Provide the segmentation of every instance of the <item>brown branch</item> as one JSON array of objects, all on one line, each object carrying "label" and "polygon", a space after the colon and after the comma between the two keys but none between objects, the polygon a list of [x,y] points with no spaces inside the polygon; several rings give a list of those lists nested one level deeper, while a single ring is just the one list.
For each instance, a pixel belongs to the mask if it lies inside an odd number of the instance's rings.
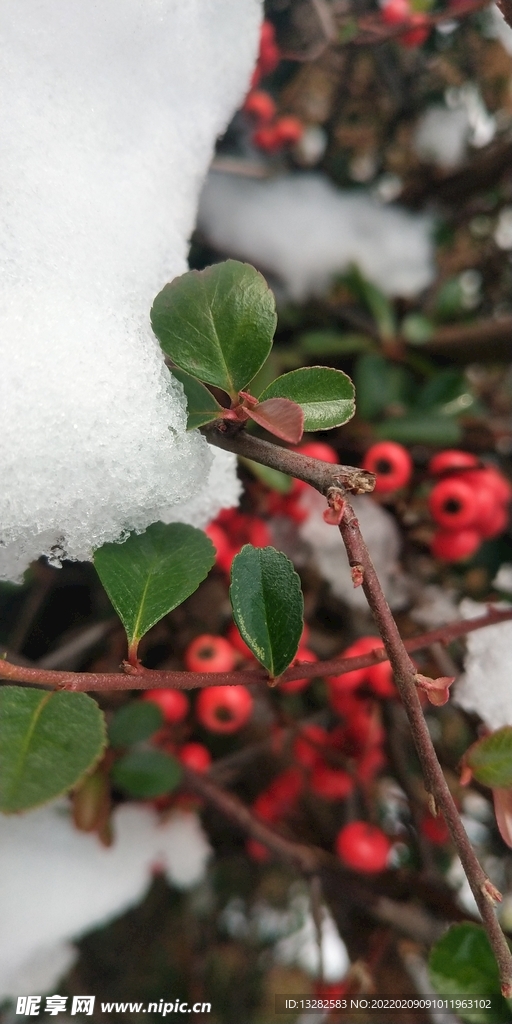
[{"label": "brown branch", "polygon": [[323,850],[295,842],[282,836],[256,817],[252,812],[238,797],[222,788],[206,775],[195,772],[189,769],[183,769],[183,781],[186,789],[190,789],[213,805],[229,820],[252,837],[266,846],[281,859],[294,864],[307,874],[316,873],[322,865],[331,861],[331,857]]},{"label": "brown branch", "polygon": [[244,431],[229,429],[230,425],[224,430],[216,424],[203,427],[202,431],[211,444],[292,476],[308,483],[325,495],[330,487],[340,487],[355,494],[367,493],[373,491],[375,484],[375,476],[370,472],[351,466],[332,465],[279,446],[261,439]]},{"label": "brown branch", "polygon": [[[151,669],[141,666],[136,670],[126,662],[118,673],[96,673],[49,670],[24,661],[15,663],[13,658],[5,661],[5,650],[4,659],[0,658],[0,679],[49,688],[78,691],[140,690],[168,688],[188,690],[220,685],[247,685],[268,683],[268,677],[265,671],[259,667],[220,673],[200,673]],[[487,613],[474,619],[458,620],[402,642],[406,651],[412,652],[426,648],[435,643],[447,644],[476,630],[511,620],[512,611],[489,607]],[[336,658],[315,662],[299,662],[285,671],[280,678],[281,683],[303,678],[312,679],[320,676],[341,675],[360,668],[364,668],[389,659],[385,648],[377,648],[369,653],[348,658]]]},{"label": "brown branch", "polygon": [[[361,565],[363,572],[363,588],[383,641],[394,673],[394,678],[406,712],[423,773],[426,787],[444,817],[473,893],[499,969],[503,994],[509,996],[512,992],[512,956],[493,909],[493,889],[474,852],[461,820],[435,752],[419,699],[414,679],[416,670],[404,646],[360,530],[358,521],[350,504],[346,500],[339,528],[351,565]],[[343,495],[339,492],[329,495],[331,502],[343,500]]]}]

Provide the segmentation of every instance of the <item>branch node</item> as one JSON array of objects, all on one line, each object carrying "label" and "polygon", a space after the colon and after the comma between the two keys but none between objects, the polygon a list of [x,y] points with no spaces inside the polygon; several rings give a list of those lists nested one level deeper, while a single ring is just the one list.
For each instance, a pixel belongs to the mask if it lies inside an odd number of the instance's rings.
[{"label": "branch node", "polygon": [[493,906],[502,901],[502,894],[487,877],[481,887],[481,891],[483,895]]}]

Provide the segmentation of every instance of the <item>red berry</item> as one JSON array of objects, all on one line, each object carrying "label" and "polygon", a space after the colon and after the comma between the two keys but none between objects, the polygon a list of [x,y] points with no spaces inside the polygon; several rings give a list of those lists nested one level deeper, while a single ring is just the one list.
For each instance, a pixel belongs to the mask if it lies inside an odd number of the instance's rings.
[{"label": "red berry", "polygon": [[[280,684],[279,688],[282,692],[291,693],[299,692],[308,686],[312,682],[311,678],[303,678],[284,682]],[[316,654],[312,651],[305,647],[299,647],[294,663],[299,662],[314,662],[318,661]]]},{"label": "red berry", "polygon": [[274,119],[276,111],[275,102],[268,92],[261,90],[253,90],[248,94],[243,107],[244,112],[253,117],[261,124],[269,123]]},{"label": "red berry", "polygon": [[255,815],[260,818],[271,823],[276,823],[279,819],[281,815],[280,807],[278,802],[268,790],[263,790],[258,796],[252,805],[252,809]]},{"label": "red berry", "polygon": [[[389,660],[386,660],[369,667],[367,670],[367,676],[370,687],[377,696],[384,698],[388,698],[397,696],[397,691],[394,682],[393,672]],[[378,648],[383,646],[382,642],[374,645]]]},{"label": "red berry", "polygon": [[477,551],[481,541],[480,535],[476,529],[468,528],[457,531],[438,531],[434,536],[431,543],[431,551],[434,557],[441,561],[450,562],[458,562],[469,558]]},{"label": "red berry", "polygon": [[[340,692],[353,690],[363,684],[368,677],[368,668],[359,668],[337,676],[331,676],[327,677],[327,682],[332,690]],[[382,641],[374,637],[362,637],[357,640],[342,652],[340,657],[345,658],[354,657],[369,653],[372,650],[382,646]]]},{"label": "red berry", "polygon": [[386,764],[386,757],[380,746],[373,746],[366,750],[358,761],[356,769],[356,773],[358,781],[363,784],[371,783],[376,776]]},{"label": "red berry", "polygon": [[183,721],[187,716],[189,709],[189,700],[183,691],[172,689],[156,689],[149,690],[144,694],[142,699],[151,701],[159,707],[167,723],[177,723]]},{"label": "red berry", "polygon": [[275,129],[278,137],[283,145],[292,145],[297,143],[301,138],[304,132],[304,127],[301,121],[297,118],[293,116],[284,116],[277,119],[275,123]]},{"label": "red berry", "polygon": [[267,524],[257,517],[247,517],[248,521],[247,525],[248,541],[255,547],[265,547],[271,545],[271,537]]},{"label": "red berry", "polygon": [[473,470],[463,474],[463,479],[470,483],[474,488],[481,490],[483,486],[491,490],[497,503],[506,504],[511,500],[512,494],[512,487],[507,479],[493,466],[488,466],[484,468]]},{"label": "red berry", "polygon": [[277,151],[282,147],[282,143],[274,125],[264,125],[252,134],[252,140],[254,145],[266,152],[272,153]]},{"label": "red berry", "polygon": [[280,52],[275,39],[275,30],[272,22],[265,20],[262,25],[260,32],[260,46],[259,51],[258,66],[262,75],[264,76],[271,73],[278,65],[280,58]]},{"label": "red berry", "polygon": [[391,441],[384,441],[374,444],[367,452],[362,463],[362,468],[375,474],[377,479],[375,489],[375,493],[388,493],[404,486],[409,482],[413,468],[412,460],[407,450],[401,445]]},{"label": "red berry", "polygon": [[293,766],[278,774],[270,784],[267,789],[268,794],[278,808],[280,813],[284,814],[290,809],[290,805],[296,801],[302,792],[304,785],[303,775],[300,770]]},{"label": "red berry", "polygon": [[460,530],[475,523],[477,516],[477,505],[475,489],[465,480],[458,476],[452,476],[438,482],[431,491],[428,502],[431,515],[440,526],[448,530]]},{"label": "red berry", "polygon": [[250,858],[259,862],[264,862],[270,859],[271,855],[270,850],[263,844],[253,838],[249,838],[246,843],[246,852]]},{"label": "red berry", "polygon": [[346,798],[354,789],[354,783],[352,777],[346,772],[340,769],[336,769],[332,768],[325,763],[319,762],[313,768],[310,781],[310,787],[317,794],[327,800],[341,800]]},{"label": "red berry", "polygon": [[338,456],[333,447],[323,442],[308,442],[293,450],[305,456],[323,461],[332,464],[338,464]]},{"label": "red berry", "polygon": [[305,767],[310,768],[320,759],[322,750],[329,743],[329,736],[327,731],[322,727],[318,725],[312,724],[301,729],[299,736],[295,740],[293,746],[293,752],[295,760]]},{"label": "red berry", "polygon": [[428,17],[422,13],[414,13],[410,16],[409,23],[411,27],[405,32],[399,36],[399,42],[403,45],[409,48],[413,48],[421,46],[429,37],[431,29],[430,23]]},{"label": "red berry", "polygon": [[382,9],[382,20],[388,24],[395,24],[409,19],[411,11],[408,0],[387,0]]},{"label": "red berry", "polygon": [[220,526],[215,523],[210,523],[204,531],[213,544],[216,552],[216,563],[225,562],[226,557],[231,553],[231,547],[228,538],[225,532]]},{"label": "red berry", "polygon": [[367,873],[376,873],[384,870],[387,864],[391,843],[387,836],[377,827],[364,821],[352,821],[341,829],[336,838],[336,851],[341,860],[349,867],[355,870]]},{"label": "red berry", "polygon": [[502,505],[495,505],[492,510],[486,518],[480,518],[477,525],[481,539],[489,539],[500,535],[507,527],[509,516],[507,509]]},{"label": "red berry", "polygon": [[210,752],[203,744],[196,742],[190,742],[183,745],[178,753],[179,760],[187,767],[197,772],[205,772],[209,769],[212,759]]},{"label": "red berry", "polygon": [[253,699],[249,691],[242,685],[234,686],[213,686],[201,690],[197,699],[195,709],[196,716],[201,725],[212,732],[229,734],[237,731],[245,725],[250,719],[253,707]]},{"label": "red berry", "polygon": [[428,472],[432,475],[436,476],[451,470],[464,469],[474,467],[478,465],[478,461],[477,457],[470,453],[464,451],[453,449],[448,449],[438,453],[429,460],[428,467]]},{"label": "red berry", "polygon": [[422,819],[420,828],[424,836],[432,843],[436,845],[442,845],[446,843],[450,837],[448,828],[443,818],[439,816],[435,818],[429,814]]},{"label": "red berry", "polygon": [[229,672],[234,668],[237,659],[235,650],[227,639],[214,635],[204,634],[195,638],[189,645],[184,654],[184,660],[187,670],[195,672]]}]

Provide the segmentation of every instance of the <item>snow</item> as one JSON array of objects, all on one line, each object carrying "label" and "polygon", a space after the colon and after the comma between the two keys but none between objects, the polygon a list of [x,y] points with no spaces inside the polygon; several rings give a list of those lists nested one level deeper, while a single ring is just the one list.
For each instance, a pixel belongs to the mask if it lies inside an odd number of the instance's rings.
[{"label": "snow", "polygon": [[[455,703],[467,711],[477,713],[491,731],[506,725],[512,725],[512,688],[510,684],[510,664],[512,648],[512,620],[476,630],[467,636],[464,676],[458,681],[454,689],[453,698]],[[486,613],[487,609],[485,605],[466,599],[460,604],[460,611],[465,619],[475,618]],[[510,607],[501,603],[498,607]]]},{"label": "snow", "polygon": [[512,29],[507,23],[503,15],[496,4],[492,4],[486,11],[488,17],[486,25],[486,35],[491,38],[495,38],[499,40],[507,52],[512,56]]},{"label": "snow", "polygon": [[461,165],[465,159],[470,132],[470,126],[467,111],[462,107],[450,109],[440,104],[436,104],[429,107],[423,112],[417,123],[413,140],[413,147],[417,155],[424,161],[431,162],[444,169],[454,169]]},{"label": "snow", "polygon": [[[334,594],[351,607],[365,611],[369,611],[367,600],[361,587],[354,588],[347,556],[340,538],[339,531],[323,521],[323,512],[326,507],[325,499],[310,487],[301,494],[301,503],[310,513],[299,529],[302,539],[310,545],[317,569],[329,583]],[[362,532],[388,602],[393,609],[399,609],[405,606],[408,600],[408,583],[400,568],[399,559],[401,543],[399,530],[392,516],[368,495],[351,498],[351,503],[359,521]]]},{"label": "snow", "polygon": [[[200,189],[218,136],[243,98],[257,54],[260,0],[124,0],[121,9],[115,0],[95,4],[72,0],[4,0],[0,68],[2,99],[0,291],[0,435],[0,578],[18,580],[31,559],[47,553],[57,565],[61,558],[88,559],[93,549],[132,529],[142,530],[166,514],[202,525],[237,499],[234,464],[222,456],[208,481],[212,455],[201,435],[185,432],[185,404],[181,388],[169,375],[148,323],[152,299],[167,281],[186,270],[186,256]],[[191,509],[187,499],[198,489],[203,493]]]},{"label": "snow", "polygon": [[71,940],[117,916],[141,900],[149,885],[154,868],[163,870],[170,883],[179,888],[188,888],[203,879],[211,850],[196,814],[177,810],[166,824],[160,824],[154,809],[130,804],[121,805],[114,813],[115,842],[109,849],[102,846],[96,836],[77,831],[69,818],[65,802],[61,801],[23,816],[0,816],[0,876],[10,882],[4,888],[0,921],[0,998],[50,991],[69,968],[77,955]]},{"label": "snow", "polygon": [[343,191],[337,190],[323,174],[314,172],[288,174],[264,181],[211,172],[200,200],[198,226],[209,241],[222,253],[249,261],[266,273],[271,272],[279,278],[287,298],[300,301],[326,290],[335,274],[356,263],[364,274],[389,295],[415,296],[433,281],[432,219],[427,215],[412,214],[396,205],[385,205],[366,190]]}]

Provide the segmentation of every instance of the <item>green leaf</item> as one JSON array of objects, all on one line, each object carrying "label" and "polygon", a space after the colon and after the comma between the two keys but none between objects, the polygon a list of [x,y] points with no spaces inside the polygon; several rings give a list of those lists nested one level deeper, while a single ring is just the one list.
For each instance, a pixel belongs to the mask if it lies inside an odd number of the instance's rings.
[{"label": "green leaf", "polygon": [[463,1020],[477,1024],[501,1024],[510,1020],[510,1013],[506,1001],[500,996],[500,983],[497,965],[485,932],[480,926],[472,923],[464,923],[452,926],[434,946],[429,957],[429,970],[432,983],[438,993],[450,997],[478,997],[493,996],[493,1010],[479,1009],[475,1011],[469,1011],[461,1007],[455,1011]]},{"label": "green leaf", "polygon": [[367,335],[354,333],[341,333],[325,330],[303,333],[298,340],[298,347],[303,354],[308,356],[347,355],[370,350],[374,347],[374,342]]},{"label": "green leaf", "polygon": [[161,751],[157,750],[134,750],[122,757],[114,764],[111,774],[114,784],[129,795],[137,798],[152,799],[167,794],[177,787],[181,779],[181,767],[178,761]]},{"label": "green leaf", "polygon": [[86,694],[66,692],[48,692],[24,687],[7,686],[0,688],[0,810],[6,813],[20,812],[46,803],[77,785],[84,776],[93,769],[103,752],[106,742],[104,717],[96,702]]},{"label": "green leaf", "polygon": [[256,548],[251,545],[245,545],[232,563],[230,595],[234,618],[242,637],[257,659],[269,672],[272,678],[279,676],[292,662],[297,652],[303,627],[303,598],[299,578],[290,560],[282,553],[271,547]]},{"label": "green leaf", "polygon": [[151,312],[152,327],[164,350],[178,367],[205,382],[223,389],[233,397],[251,381],[269,355],[277,320],[274,297],[263,277],[251,266],[231,259],[199,271],[190,271],[164,287],[155,300]]},{"label": "green leaf", "polygon": [[108,728],[108,734],[111,745],[117,748],[129,746],[147,739],[157,731],[164,723],[164,717],[161,710],[156,704],[146,700],[137,700],[129,703],[120,708],[113,717]]},{"label": "green leaf", "polygon": [[438,415],[457,415],[473,406],[475,399],[463,373],[457,370],[447,369],[438,372],[435,376],[425,383],[419,393],[417,400],[418,409],[433,411]]},{"label": "green leaf", "polygon": [[406,368],[390,361],[379,353],[369,352],[358,357],[354,371],[354,379],[356,394],[356,403],[359,416],[364,420],[374,420],[392,406],[406,407],[414,398],[414,387],[412,375]]},{"label": "green leaf", "polygon": [[468,311],[464,303],[464,293],[459,276],[449,279],[442,284],[435,297],[434,304],[434,315],[437,320],[446,321],[454,320],[466,315]]},{"label": "green leaf", "polygon": [[355,411],[354,386],[348,376],[342,371],[327,367],[317,366],[301,368],[291,371],[273,381],[260,396],[260,402],[273,398],[287,398],[300,405],[304,413],[304,430],[309,431],[323,430],[342,425],[352,417]]},{"label": "green leaf", "polygon": [[477,781],[492,788],[507,788],[512,787],[512,727],[505,726],[474,743],[467,751],[464,760],[471,769]]},{"label": "green leaf", "polygon": [[173,376],[182,383],[187,401],[187,430],[195,429],[215,420],[222,415],[223,409],[208,389],[198,380],[177,367],[172,369]]},{"label": "green leaf", "polygon": [[461,442],[462,434],[462,429],[455,419],[447,417],[437,417],[426,415],[411,415],[388,419],[376,427],[376,436],[380,439],[391,440],[406,444],[427,444],[438,445],[442,447],[455,445]]},{"label": "green leaf", "polygon": [[431,320],[419,313],[410,313],[403,318],[400,329],[401,334],[411,345],[421,345],[430,341],[434,334],[435,330],[434,325]]},{"label": "green leaf", "polygon": [[154,523],[141,535],[133,534],[122,544],[108,543],[94,553],[94,563],[103,585],[126,630],[131,651],[135,650],[140,639],[157,622],[191,595],[207,575],[215,560],[215,549],[203,531],[182,523]]},{"label": "green leaf", "polygon": [[383,338],[394,338],[398,332],[394,310],[391,302],[385,294],[376,286],[365,278],[357,266],[353,266],[345,276],[344,281],[352,292],[367,308],[371,313],[379,329],[379,332]]},{"label": "green leaf", "polygon": [[288,494],[292,488],[292,478],[282,472],[255,462],[244,457],[239,457],[239,461],[246,465],[255,476],[271,489],[282,494]]}]

